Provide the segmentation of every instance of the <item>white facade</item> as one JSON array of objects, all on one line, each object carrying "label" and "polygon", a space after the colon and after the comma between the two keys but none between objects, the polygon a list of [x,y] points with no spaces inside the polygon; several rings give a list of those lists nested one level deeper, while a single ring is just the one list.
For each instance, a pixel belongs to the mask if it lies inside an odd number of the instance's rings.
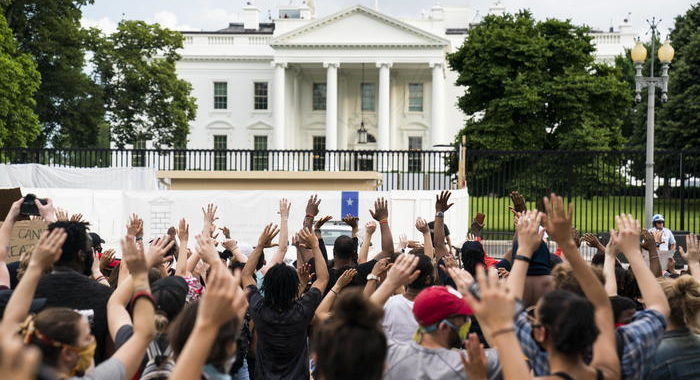
[{"label": "white facade", "polygon": [[[270,23],[259,23],[259,10],[248,4],[243,10],[243,22],[215,32],[185,32],[185,46],[177,66],[178,75],[193,85],[193,95],[198,101],[197,119],[192,122],[187,147],[194,149],[362,149],[430,149],[437,145],[449,144],[464,124],[465,116],[457,106],[457,100],[465,89],[454,85],[458,75],[446,66],[445,54],[454,51],[462,44],[475,14],[470,8],[451,8],[435,6],[421,18],[400,20],[364,6],[355,6],[316,20],[311,9],[305,5],[280,10],[279,18]],[[609,61],[634,43],[630,27],[619,32],[593,34],[602,61]],[[370,135],[370,144],[358,144],[358,130],[362,121]],[[490,12],[500,12],[501,8],[493,8]]]}]

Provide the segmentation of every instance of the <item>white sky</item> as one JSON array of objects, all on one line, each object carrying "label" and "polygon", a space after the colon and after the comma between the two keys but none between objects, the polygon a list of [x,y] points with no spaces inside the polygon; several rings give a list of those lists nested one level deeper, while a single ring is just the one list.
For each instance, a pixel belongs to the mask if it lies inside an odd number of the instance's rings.
[{"label": "white sky", "polygon": [[[123,18],[144,20],[148,22],[158,22],[167,27],[179,30],[215,30],[224,28],[231,22],[238,21],[238,14],[245,1],[241,0],[96,0],[94,5],[90,5],[83,10],[83,24],[87,26],[97,26],[108,32],[114,30],[119,20]],[[611,25],[616,28],[630,11],[632,24],[638,33],[644,34],[647,29],[645,20],[654,17],[661,18],[660,31],[664,37],[672,26],[675,16],[685,13],[695,1],[687,0],[502,0],[509,12],[525,8],[529,8],[537,19],[551,18],[570,19],[577,24],[585,24],[597,29],[607,30]],[[487,14],[489,7],[494,0],[378,0],[380,10],[397,17],[419,17],[422,10],[427,10],[436,3],[446,6],[469,6],[483,15]],[[358,3],[373,7],[376,0],[315,0],[318,16],[327,15]],[[301,2],[301,0],[253,0],[261,10],[261,19],[266,20],[268,8],[274,10],[277,6]]]}]

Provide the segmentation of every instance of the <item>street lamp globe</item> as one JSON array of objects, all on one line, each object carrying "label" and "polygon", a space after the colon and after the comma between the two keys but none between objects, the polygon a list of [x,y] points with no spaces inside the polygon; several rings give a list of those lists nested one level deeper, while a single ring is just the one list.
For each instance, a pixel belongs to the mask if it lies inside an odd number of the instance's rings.
[{"label": "street lamp globe", "polygon": [[674,56],[675,51],[673,47],[671,46],[670,42],[667,38],[663,45],[659,48],[658,53],[658,57],[661,63],[670,63],[672,60]]},{"label": "street lamp globe", "polygon": [[642,43],[638,40],[636,44],[631,50],[631,57],[634,63],[642,63],[646,60],[647,52],[646,48],[644,47]]}]

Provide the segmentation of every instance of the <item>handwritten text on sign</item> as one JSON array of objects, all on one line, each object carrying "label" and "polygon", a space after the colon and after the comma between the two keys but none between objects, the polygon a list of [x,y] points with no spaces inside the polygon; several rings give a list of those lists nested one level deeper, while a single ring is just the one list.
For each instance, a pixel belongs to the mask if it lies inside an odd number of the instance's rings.
[{"label": "handwritten text on sign", "polygon": [[15,222],[12,231],[10,240],[8,256],[6,260],[8,263],[11,262],[18,261],[23,253],[31,251],[38,241],[43,231],[47,229],[47,223],[41,220],[30,220],[28,221],[21,221]]}]

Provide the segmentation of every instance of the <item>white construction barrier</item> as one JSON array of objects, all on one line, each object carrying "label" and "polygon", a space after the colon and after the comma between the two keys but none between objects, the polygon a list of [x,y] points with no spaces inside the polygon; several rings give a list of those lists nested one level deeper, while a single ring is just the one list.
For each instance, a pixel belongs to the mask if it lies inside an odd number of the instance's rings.
[{"label": "white construction barrier", "polygon": [[37,188],[61,188],[102,189],[142,191],[154,191],[160,189],[156,175],[157,170],[152,168],[88,168],[56,167],[37,164],[0,164],[0,188],[26,187]]},{"label": "white construction barrier", "polygon": [[[307,199],[315,192],[321,200],[319,216],[331,215],[335,221],[341,219],[342,203],[344,199],[342,191],[133,191],[39,188],[22,188],[22,194],[33,193],[40,198],[52,198],[56,207],[65,209],[70,213],[81,213],[91,224],[91,230],[100,234],[105,241],[104,247],[119,249],[119,240],[125,235],[125,226],[131,213],[137,213],[144,221],[145,237],[150,238],[164,234],[170,226],[177,226],[179,218],[185,217],[190,225],[190,247],[194,247],[194,235],[200,232],[202,227],[202,207],[211,202],[218,205],[218,227],[229,226],[233,239],[255,245],[264,225],[271,222],[278,223],[278,200],[284,196],[292,203],[289,222],[290,237],[302,227]],[[360,222],[360,236],[364,235],[364,224],[372,219],[369,211],[377,198],[384,197],[389,201],[390,223],[395,243],[399,242],[399,234],[404,233],[410,240],[422,240],[415,228],[415,219],[420,216],[429,221],[434,219],[434,208],[436,191],[361,191],[356,193]],[[468,195],[466,190],[454,190],[450,200],[454,205],[446,214],[445,221],[449,228],[454,241],[462,241],[470,224]],[[372,240],[373,247],[381,247],[379,227]]]}]

